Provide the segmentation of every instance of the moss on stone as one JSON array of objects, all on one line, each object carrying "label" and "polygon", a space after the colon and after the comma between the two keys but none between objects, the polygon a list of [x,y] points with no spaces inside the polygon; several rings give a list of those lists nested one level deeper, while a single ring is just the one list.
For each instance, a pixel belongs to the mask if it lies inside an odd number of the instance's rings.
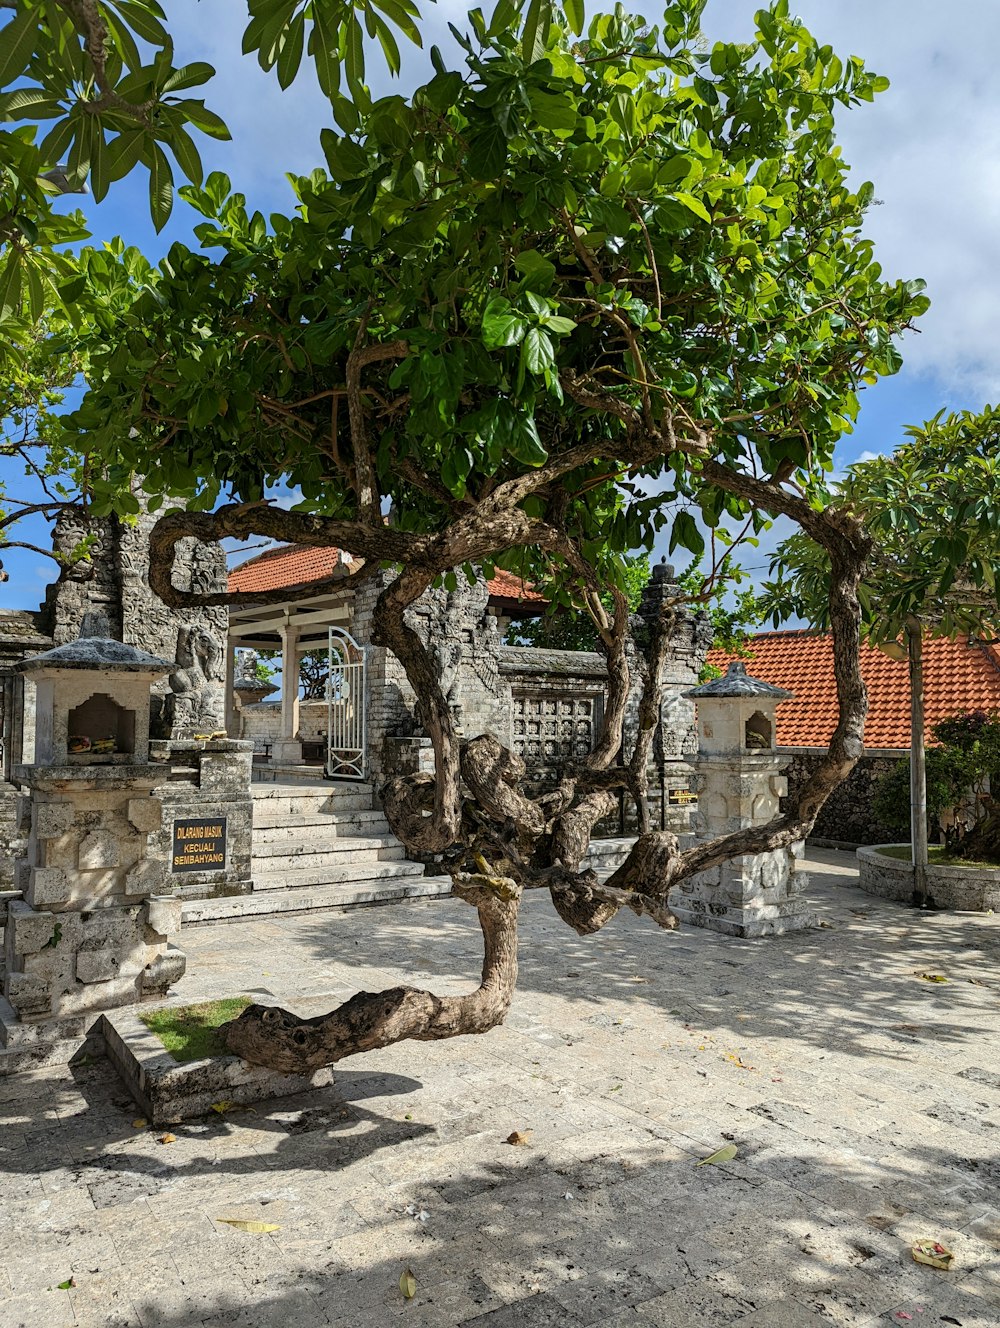
[{"label": "moss on stone", "polygon": [[234,1019],[253,1002],[250,997],[240,996],[177,1008],[167,1008],[141,1013],[139,1018],[160,1040],[176,1061],[182,1063],[229,1054],[218,1031],[220,1026]]}]

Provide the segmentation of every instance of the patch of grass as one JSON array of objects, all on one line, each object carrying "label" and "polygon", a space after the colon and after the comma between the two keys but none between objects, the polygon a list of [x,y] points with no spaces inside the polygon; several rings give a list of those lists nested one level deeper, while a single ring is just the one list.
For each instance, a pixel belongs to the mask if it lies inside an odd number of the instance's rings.
[{"label": "patch of grass", "polygon": [[[928,849],[928,864],[950,867],[962,867],[1000,871],[1000,863],[965,859],[948,856],[944,845],[930,845]],[[912,848],[907,845],[892,845],[888,846],[879,846],[877,850],[882,855],[908,862],[912,862]]]},{"label": "patch of grass", "polygon": [[140,1019],[160,1040],[176,1061],[183,1063],[210,1057],[229,1054],[218,1032],[220,1026],[234,1019],[253,1002],[250,997],[241,996],[172,1009],[163,1009],[139,1014]]}]

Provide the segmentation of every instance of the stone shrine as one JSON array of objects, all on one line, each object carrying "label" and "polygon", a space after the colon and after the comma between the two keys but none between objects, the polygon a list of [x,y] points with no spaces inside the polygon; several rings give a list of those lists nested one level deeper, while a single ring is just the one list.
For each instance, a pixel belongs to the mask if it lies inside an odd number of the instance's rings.
[{"label": "stone shrine", "polygon": [[[789,760],[777,754],[774,743],[776,707],[793,693],[749,676],[743,661],[733,661],[724,676],[684,693],[697,704],[698,747],[695,782],[699,794],[698,811],[691,817],[696,839],[706,839],[767,823],[778,814],[780,798],[787,793],[787,782],[782,774]],[[681,921],[742,937],[773,935],[814,925],[816,920],[800,893],[808,878],[796,869],[804,848],[799,843],[791,848],[735,857],[680,884],[671,906]]]},{"label": "stone shrine", "polygon": [[84,638],[25,660],[19,668],[34,681],[36,696],[36,762],[15,768],[14,777],[28,792],[21,802],[27,851],[15,868],[16,884],[24,898],[10,901],[5,932],[3,1042],[17,1041],[15,1025],[48,1021],[47,1037],[54,1039],[80,1036],[87,1015],[163,994],[184,973],[185,955],[170,942],[181,928],[181,901],[166,893],[169,863],[154,841],[164,819],[160,793],[170,771],[148,759],[151,685],[169,671],[169,662],[114,640]]}]

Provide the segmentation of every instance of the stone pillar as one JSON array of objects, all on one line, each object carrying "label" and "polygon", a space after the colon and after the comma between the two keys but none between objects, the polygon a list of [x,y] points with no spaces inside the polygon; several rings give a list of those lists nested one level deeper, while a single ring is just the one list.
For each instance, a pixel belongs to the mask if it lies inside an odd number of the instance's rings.
[{"label": "stone pillar", "polygon": [[281,629],[282,656],[281,711],[282,721],[281,738],[274,746],[272,753],[272,762],[277,765],[302,764],[302,746],[296,736],[299,724],[298,630],[286,623]]},{"label": "stone pillar", "polygon": [[150,685],[170,664],[119,642],[87,638],[30,659],[20,666],[38,680],[38,751],[35,764],[17,767],[14,778],[29,790],[26,809],[29,828],[25,856],[15,865],[16,884],[24,899],[10,904],[5,935],[5,972],[0,1013],[0,1039],[8,1048],[17,1042],[19,1024],[44,1022],[50,1040],[79,1035],[91,1013],[162,995],[184,973],[185,957],[170,941],[180,930],[180,901],[168,893],[168,862],[152,843],[164,820],[160,794],[170,771],[148,761]]},{"label": "stone pillar", "polygon": [[[696,837],[703,840],[766,823],[778,814],[780,797],[788,791],[782,772],[789,760],[778,756],[774,746],[775,707],[793,694],[747,675],[744,663],[735,660],[724,677],[687,692],[685,696],[697,702],[698,747],[696,784],[699,794],[698,809],[692,819]],[[801,843],[790,848],[754,855],[737,855],[718,867],[681,883],[670,905],[682,921],[737,936],[754,937],[777,934],[814,925],[817,920],[800,894],[808,878],[796,869],[803,853]]]},{"label": "stone pillar", "polygon": [[[694,771],[691,759],[698,749],[694,702],[686,698],[689,690],[697,684],[713,634],[709,614],[703,610],[695,611],[681,600],[683,595],[672,566],[664,559],[654,565],[640,600],[638,615],[643,624],[639,634],[648,633],[663,610],[673,611],[674,624],[663,665],[660,721],[654,740],[648,787],[648,798],[652,825],[679,834],[690,833],[690,817],[694,796],[690,790]],[[627,723],[636,724],[641,681],[641,658],[638,663]]]},{"label": "stone pillar", "polygon": [[233,638],[227,638],[225,660],[225,726],[227,734],[230,738],[237,738],[241,736],[238,730],[239,720],[236,709],[235,685],[236,669],[236,646]]}]

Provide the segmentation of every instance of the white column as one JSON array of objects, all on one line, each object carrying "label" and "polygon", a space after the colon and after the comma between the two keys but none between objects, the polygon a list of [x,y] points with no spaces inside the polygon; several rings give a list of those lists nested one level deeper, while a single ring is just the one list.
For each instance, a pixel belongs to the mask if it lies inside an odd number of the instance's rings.
[{"label": "white column", "polygon": [[286,622],[280,630],[282,650],[281,715],[281,739],[275,744],[272,759],[275,764],[300,764],[302,760],[301,742],[295,737],[299,726],[298,630]]}]

